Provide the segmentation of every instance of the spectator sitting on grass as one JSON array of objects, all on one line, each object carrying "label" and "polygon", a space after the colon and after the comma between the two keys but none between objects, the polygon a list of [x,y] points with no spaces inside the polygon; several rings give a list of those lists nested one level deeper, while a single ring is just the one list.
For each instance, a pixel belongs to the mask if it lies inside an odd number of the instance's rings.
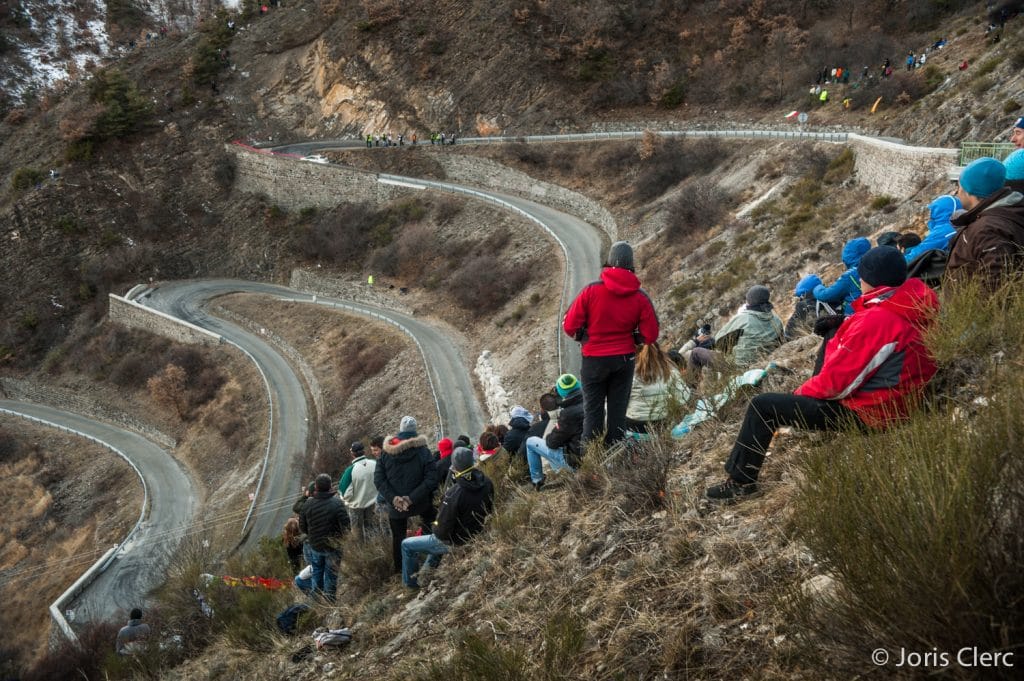
[{"label": "spectator sitting on grass", "polygon": [[143,615],[141,609],[133,608],[130,613],[129,619],[126,625],[119,630],[116,639],[115,650],[118,655],[132,655],[138,652],[143,644],[150,636],[151,630],[148,624],[142,622]]},{"label": "spectator sitting on grass", "polygon": [[957,280],[979,276],[988,289],[994,289],[1000,282],[1003,276],[1024,266],[1024,195],[1005,186],[1006,168],[1002,163],[992,157],[983,157],[966,166],[960,175],[958,195],[966,211],[951,221],[959,230],[952,240],[943,281]]},{"label": "spectator sitting on grass", "polygon": [[531,481],[538,492],[543,487],[545,480],[543,470],[542,459],[547,460],[554,471],[565,469],[574,471],[578,468],[582,457],[581,437],[583,432],[584,409],[583,405],[584,397],[578,380],[573,374],[562,374],[556,384],[556,391],[559,397],[560,411],[556,427],[543,438],[534,436],[528,438],[526,443],[528,464]]},{"label": "spectator sitting on grass", "polygon": [[905,258],[909,264],[926,251],[935,249],[946,250],[952,237],[956,234],[956,228],[949,222],[954,213],[962,208],[960,200],[950,195],[942,195],[933,200],[928,206],[929,212],[929,219],[927,225],[928,232],[924,239],[917,245],[905,251]]},{"label": "spectator sitting on grass", "polygon": [[431,534],[407,538],[401,543],[403,584],[412,589],[418,588],[419,554],[424,553],[430,555],[426,563],[434,569],[438,566],[442,556],[450,552],[452,546],[460,546],[483,529],[485,517],[493,510],[494,488],[492,483],[482,471],[473,466],[474,455],[469,449],[460,447],[451,456],[452,484],[442,497],[438,517]]},{"label": "spectator sitting on grass", "polygon": [[1019,149],[1009,155],[1003,162],[1006,169],[1006,175],[1005,186],[1019,192],[1024,193],[1024,149]]},{"label": "spectator sitting on grass", "polygon": [[777,427],[792,426],[817,430],[838,430],[851,425],[862,428],[882,428],[891,423],[905,419],[922,396],[923,388],[935,373],[935,364],[922,339],[923,330],[934,321],[939,305],[936,293],[919,280],[906,278],[907,264],[899,250],[891,247],[876,247],[864,255],[860,263],[860,278],[864,295],[854,302],[854,314],[846,318],[828,343],[823,367],[792,394],[760,393],[749,402],[737,439],[724,467],[729,475],[726,481],[707,489],[706,495],[710,500],[729,501],[759,493],[757,482],[765,456]]},{"label": "spectator sitting on grass", "polygon": [[684,381],[678,368],[660,348],[657,342],[644,346],[638,353],[630,397],[626,415],[626,424],[630,431],[641,433],[649,433],[649,428],[662,422],[668,417],[671,406],[686,403],[690,397],[690,390]]},{"label": "spectator sitting on grass", "polygon": [[794,290],[794,295],[797,299],[792,313],[785,326],[784,335],[786,339],[792,339],[809,331],[817,315],[817,302],[813,295],[813,289],[822,283],[820,277],[814,273],[804,277],[798,282]]},{"label": "spectator sitting on grass", "polygon": [[857,266],[861,258],[871,247],[870,241],[863,237],[858,237],[847,242],[843,247],[841,256],[843,263],[848,269],[830,286],[819,285],[814,288],[813,292],[815,299],[830,305],[836,313],[852,314],[852,302],[861,295],[860,283],[858,275]]},{"label": "spectator sitting on grass", "polygon": [[745,304],[715,335],[715,351],[696,346],[690,353],[690,367],[696,376],[703,367],[715,363],[725,354],[730,354],[736,365],[742,368],[748,368],[782,343],[784,334],[784,325],[778,315],[774,313],[770,299],[770,289],[761,285],[755,285],[748,290],[745,297]]}]

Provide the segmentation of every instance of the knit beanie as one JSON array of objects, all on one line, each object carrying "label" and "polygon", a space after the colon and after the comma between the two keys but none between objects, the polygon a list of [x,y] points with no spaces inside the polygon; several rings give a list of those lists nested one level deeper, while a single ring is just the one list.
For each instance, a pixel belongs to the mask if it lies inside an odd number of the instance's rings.
[{"label": "knit beanie", "polygon": [[876,246],[896,246],[901,233],[894,231],[887,231],[880,234],[876,240]]},{"label": "knit beanie", "polygon": [[611,245],[607,263],[608,267],[615,267],[634,271],[634,259],[632,247],[626,241],[618,241]]},{"label": "knit beanie", "polygon": [[760,285],[754,285],[747,290],[746,297],[746,302],[747,306],[762,305],[769,302],[770,298],[770,291],[766,286]]},{"label": "knit beanie", "polygon": [[417,434],[417,422],[415,418],[407,415],[408,416],[403,416],[400,422],[399,433],[406,433]]},{"label": "knit beanie", "polygon": [[1006,172],[1006,181],[1024,180],[1024,149],[1018,149],[1009,155],[1003,162]]},{"label": "knit beanie", "polygon": [[364,446],[361,442],[357,441],[351,444],[350,451],[354,454],[358,456],[362,454],[364,450]]},{"label": "knit beanie", "polygon": [[889,246],[881,246],[870,249],[861,259],[858,268],[858,274],[862,280],[872,286],[898,286],[904,283],[907,277],[907,265],[904,256],[897,248]]},{"label": "knit beanie", "polygon": [[968,194],[983,199],[1003,188],[1006,177],[1006,167],[993,157],[984,157],[976,160],[967,165],[962,171],[959,178],[960,187]]},{"label": "knit beanie", "polygon": [[451,439],[446,437],[441,439],[438,443],[438,449],[440,454],[440,458],[445,458],[451,455],[455,446]]},{"label": "knit beanie", "polygon": [[571,374],[567,373],[560,376],[559,377],[556,384],[556,390],[559,396],[564,399],[566,397],[570,394],[579,389],[579,383],[576,377]]},{"label": "knit beanie", "polygon": [[471,450],[464,447],[459,447],[454,450],[452,457],[451,470],[458,472],[462,472],[474,465],[474,458]]},{"label": "knit beanie", "polygon": [[823,283],[820,277],[816,274],[811,274],[804,277],[799,281],[794,290],[794,295],[797,297],[802,297],[813,290],[817,286]]},{"label": "knit beanie", "polygon": [[528,421],[532,419],[532,415],[530,411],[519,405],[515,405],[512,409],[510,413],[510,420],[517,418],[523,418]]},{"label": "knit beanie", "polygon": [[1024,129],[1024,117],[1019,117],[1016,121],[1013,126],[1015,128],[1019,128]]}]

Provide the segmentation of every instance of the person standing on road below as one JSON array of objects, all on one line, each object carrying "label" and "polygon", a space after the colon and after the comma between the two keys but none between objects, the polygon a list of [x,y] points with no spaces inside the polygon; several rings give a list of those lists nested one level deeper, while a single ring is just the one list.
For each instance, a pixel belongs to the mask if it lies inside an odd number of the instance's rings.
[{"label": "person standing on road below", "polygon": [[[624,438],[626,415],[634,372],[636,345],[651,344],[659,339],[659,323],[652,302],[635,274],[633,249],[626,241],[618,241],[611,246],[606,266],[602,270],[600,280],[587,285],[570,305],[563,322],[564,332],[581,343],[582,360],[581,371],[584,405],[584,420],[582,438],[584,444],[604,429],[606,446]],[[605,429],[606,403],[607,407],[607,426]]]}]

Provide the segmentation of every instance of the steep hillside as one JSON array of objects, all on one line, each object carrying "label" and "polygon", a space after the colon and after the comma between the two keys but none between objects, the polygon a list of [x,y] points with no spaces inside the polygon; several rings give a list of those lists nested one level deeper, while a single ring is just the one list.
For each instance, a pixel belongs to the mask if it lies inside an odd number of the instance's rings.
[{"label": "steep hillside", "polygon": [[[921,146],[1004,139],[1008,121],[1021,113],[1024,21],[988,33],[983,2],[296,1],[260,13],[247,1],[237,13],[168,2],[166,9],[144,8],[136,44],[89,78],[26,98],[12,87],[0,103],[0,369],[5,376],[76,385],[78,371],[128,347],[105,342],[107,293],[135,283],[220,276],[287,283],[295,267],[346,285],[360,285],[374,272],[397,301],[465,339],[462,351],[471,361],[487,350],[513,401],[530,406],[556,373],[547,333],[555,314],[556,246],[529,223],[490,206],[426,193],[379,204],[356,204],[338,187],[338,206],[287,211],[267,197],[239,191],[233,158],[223,144],[237,138],[261,142],[441,130],[461,135],[519,134],[632,127],[796,126],[781,119],[793,108],[810,111],[810,124],[898,137]],[[385,547],[348,545],[338,607],[319,607],[307,623],[352,625],[357,640],[342,654],[304,651],[303,642],[276,636],[271,618],[294,594],[247,594],[216,585],[209,594],[219,617],[200,619],[192,594],[201,572],[288,576],[276,545],[224,562],[228,547],[189,546],[151,615],[155,627],[186,634],[184,648],[156,647],[136,667],[104,659],[106,641],[92,661],[96,678],[845,678],[869,673],[870,636],[898,648],[901,626],[916,637],[906,644],[947,645],[971,623],[987,650],[1019,644],[1019,621],[991,603],[1020,595],[1000,560],[1017,560],[1016,543],[1001,551],[979,541],[949,555],[934,547],[919,552],[954,572],[966,554],[978,584],[1006,584],[1003,590],[962,590],[994,624],[955,616],[966,603],[953,597],[930,609],[922,586],[903,617],[861,621],[846,611],[857,646],[800,618],[802,599],[851,593],[861,603],[900,601],[898,589],[846,590],[849,565],[915,565],[905,554],[880,564],[829,552],[827,528],[800,525],[830,499],[813,472],[828,469],[830,448],[815,436],[783,434],[765,478],[771,494],[752,505],[715,510],[699,500],[705,484],[715,482],[737,429],[740,403],[681,443],[663,436],[637,456],[608,461],[596,451],[579,478],[557,481],[541,494],[509,486],[486,537],[444,564],[418,596],[389,578]],[[653,294],[669,345],[686,340],[696,322],[730,314],[753,282],[770,284],[780,315],[791,306],[789,292],[800,274],[839,272],[838,252],[846,238],[890,230],[921,229],[923,205],[950,188],[941,176],[904,202],[872,195],[855,180],[852,155],[830,143],[675,142],[651,134],[638,144],[459,146],[433,151],[484,158],[577,192],[609,211],[620,233],[636,244],[644,286]],[[332,473],[345,461],[339,446],[393,426],[401,412],[429,409],[420,363],[407,340],[349,319],[242,295],[218,302],[218,311],[274,337],[318,385],[322,402],[309,450]],[[908,435],[955,439],[959,451],[994,452],[992,441],[1017,442],[1013,415],[1004,414],[986,399],[1017,361],[1015,315],[976,346],[962,347],[950,331],[945,358],[957,400],[940,401]],[[198,471],[211,497],[240,477],[207,455],[225,446],[216,424],[236,410],[228,394],[183,454]],[[445,169],[434,155],[412,149],[329,152],[332,160],[370,169],[444,178]],[[766,388],[790,390],[808,373],[815,341],[787,345]],[[993,503],[970,518],[1017,518],[1016,496],[976,493],[947,479],[924,483]],[[850,84],[832,86],[831,103],[815,106],[806,93],[821,67],[845,64],[857,75]],[[841,461],[862,461],[860,451],[905,454],[914,450],[900,435],[848,439]],[[909,516],[929,505],[897,503],[918,493],[895,487],[885,518]],[[904,72],[901,57],[945,38],[924,69]],[[894,485],[936,468],[884,461]],[[851,472],[851,490],[889,490],[885,481]],[[146,41],[166,12],[178,12],[182,27]],[[72,658],[52,657],[37,678],[62,678]],[[864,533],[899,529],[858,524],[855,508],[834,508]],[[959,424],[982,413],[993,438]],[[23,25],[4,39],[46,43]],[[236,449],[259,438],[259,426],[241,428]],[[956,574],[933,575],[950,593],[960,593]],[[91,519],[74,518],[72,533],[92,533]],[[964,475],[999,490],[999,476]],[[892,58],[893,78],[877,77],[882,60]],[[245,382],[250,410],[256,402],[252,375]],[[928,509],[964,507],[964,496]]]}]

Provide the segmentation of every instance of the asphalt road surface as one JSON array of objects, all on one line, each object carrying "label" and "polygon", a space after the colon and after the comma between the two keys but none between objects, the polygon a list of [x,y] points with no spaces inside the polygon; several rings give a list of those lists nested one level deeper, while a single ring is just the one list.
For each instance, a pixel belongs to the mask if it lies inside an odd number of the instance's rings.
[{"label": "asphalt road surface", "polygon": [[[459,193],[469,191],[511,204],[543,223],[554,233],[564,246],[567,272],[562,309],[558,317],[555,331],[560,345],[562,361],[562,370],[578,374],[581,361],[579,345],[561,332],[561,323],[565,309],[579,291],[587,284],[598,279],[604,258],[605,238],[602,230],[574,216],[526,199],[481,188],[447,182],[429,181],[431,187]],[[275,152],[305,156],[333,149],[365,147],[365,143],[360,144],[351,140],[325,140],[299,143],[269,148]],[[402,177],[401,179],[413,184],[426,182],[418,178]]]},{"label": "asphalt road surface", "polygon": [[[123,452],[140,471],[148,489],[149,511],[134,537],[124,546],[110,566],[70,606],[76,622],[108,620],[125,616],[129,610],[142,604],[149,591],[163,582],[165,571],[184,534],[193,524],[193,518],[197,505],[192,481],[182,466],[165,450],[135,433],[76,414],[41,405],[0,399],[0,408],[35,418],[53,426],[69,428],[97,439]],[[137,508],[143,503],[143,492],[139,484],[120,491],[121,502]],[[68,585],[78,577],[78,568],[67,575]]]},{"label": "asphalt road surface", "polygon": [[[257,336],[235,325],[212,316],[204,310],[204,305],[214,297],[231,293],[251,293],[269,295],[288,300],[313,304],[314,296],[272,284],[231,280],[203,280],[163,284],[136,301],[190,322],[218,334],[249,352],[266,376],[272,394],[274,429],[265,479],[255,508],[249,540],[278,534],[291,513],[291,501],[297,498],[302,485],[300,465],[309,438],[307,401],[302,383],[286,360],[274,348]],[[316,304],[364,315],[385,318],[408,329],[423,349],[431,383],[439,399],[440,417],[437,432],[481,432],[485,420],[465,361],[452,340],[436,328],[411,316],[367,304],[316,296]],[[428,415],[419,415],[427,433]]]}]

